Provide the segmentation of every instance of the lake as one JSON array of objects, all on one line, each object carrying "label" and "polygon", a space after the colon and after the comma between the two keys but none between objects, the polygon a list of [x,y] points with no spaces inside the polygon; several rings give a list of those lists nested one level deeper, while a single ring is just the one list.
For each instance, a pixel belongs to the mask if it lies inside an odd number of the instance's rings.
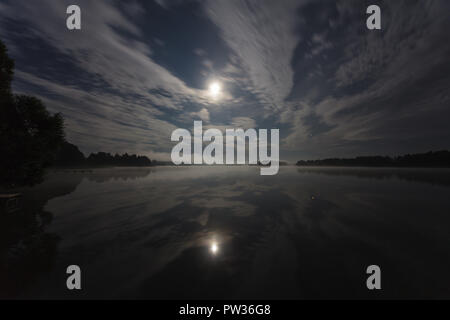
[{"label": "lake", "polygon": [[[86,298],[193,299],[277,299],[348,298],[450,298],[450,170],[439,169],[302,168],[291,166],[281,167],[277,176],[260,176],[258,167],[199,167],[117,168],[50,172],[42,184],[24,191],[22,211],[2,219],[1,254],[1,296],[13,298],[54,298],[69,299]],[[80,266],[82,273],[82,291],[69,291],[66,287],[66,267],[73,264]],[[382,291],[369,291],[366,286],[366,268],[373,264],[380,266]]]}]

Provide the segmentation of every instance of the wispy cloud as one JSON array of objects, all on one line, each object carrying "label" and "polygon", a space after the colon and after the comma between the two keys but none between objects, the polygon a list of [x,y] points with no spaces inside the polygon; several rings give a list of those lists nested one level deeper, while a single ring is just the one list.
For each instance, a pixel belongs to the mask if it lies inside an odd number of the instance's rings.
[{"label": "wispy cloud", "polygon": [[300,1],[284,1],[280,3],[273,1],[208,1],[206,5],[206,11],[208,15],[220,28],[224,39],[238,57],[237,63],[241,66],[248,77],[248,85],[247,89],[258,97],[261,104],[266,108],[275,110],[283,107],[285,99],[292,89],[294,72],[291,66],[294,50],[300,38],[298,34],[294,34],[297,21],[296,10],[299,6]]},{"label": "wispy cloud", "polygon": [[[16,91],[40,96],[53,112],[62,112],[66,119],[68,137],[84,151],[136,152],[165,158],[171,149],[170,136],[172,130],[180,126],[191,128],[194,119],[205,121],[204,127],[281,128],[281,158],[341,156],[369,153],[402,153],[449,147],[450,129],[445,120],[449,118],[450,44],[447,39],[449,2],[444,0],[423,1],[413,3],[406,1],[378,1],[382,11],[382,31],[370,31],[365,28],[365,1],[309,1],[305,0],[269,1],[159,1],[155,3],[136,1],[124,3],[108,1],[77,1],[82,8],[82,31],[70,33],[65,27],[65,10],[70,1],[39,0],[39,5],[27,0],[7,0],[0,3],[0,37],[6,41],[13,56],[18,61],[14,85]],[[223,91],[221,101],[213,101],[206,89],[211,78],[223,82]],[[195,32],[190,30],[190,24],[195,25]],[[206,29],[211,32],[199,34]]]}]

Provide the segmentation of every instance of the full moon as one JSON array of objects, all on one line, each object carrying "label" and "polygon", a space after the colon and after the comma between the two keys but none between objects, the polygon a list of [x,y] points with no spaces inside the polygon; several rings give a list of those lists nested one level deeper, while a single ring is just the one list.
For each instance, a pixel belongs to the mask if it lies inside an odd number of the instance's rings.
[{"label": "full moon", "polygon": [[209,94],[214,98],[218,98],[221,92],[221,84],[219,82],[215,81],[209,85]]},{"label": "full moon", "polygon": [[218,250],[218,246],[216,242],[213,242],[210,247],[211,252],[214,254],[216,254]]}]

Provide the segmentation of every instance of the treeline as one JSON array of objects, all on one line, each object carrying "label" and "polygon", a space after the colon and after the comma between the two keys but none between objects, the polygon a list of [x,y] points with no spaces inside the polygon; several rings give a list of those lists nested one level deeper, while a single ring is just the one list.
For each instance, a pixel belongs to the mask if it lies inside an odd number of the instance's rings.
[{"label": "treeline", "polygon": [[130,155],[126,153],[122,155],[117,154],[113,155],[108,153],[100,152],[98,153],[88,155],[90,156],[86,160],[87,164],[97,166],[151,166],[152,164],[151,160],[145,156],[139,156],[134,154]]},{"label": "treeline", "polygon": [[45,169],[53,160],[58,149],[65,140],[64,127],[64,120],[61,114],[51,114],[46,108],[43,102],[35,97],[13,93],[11,85],[14,73],[14,61],[9,57],[6,46],[0,40],[0,188],[13,188],[17,186],[37,184],[42,181]]},{"label": "treeline", "polygon": [[64,142],[59,151],[53,164],[55,166],[65,166],[63,167],[72,166],[150,166],[154,164],[148,157],[136,155],[134,154],[130,155],[126,153],[121,155],[117,154],[113,155],[109,153],[102,152],[92,153],[86,158],[82,152],[74,145],[67,142]]},{"label": "treeline", "polygon": [[297,162],[297,166],[353,166],[376,167],[450,167],[450,151],[446,150],[441,151],[431,151],[426,153],[416,154],[409,154],[397,157],[379,156],[367,156],[352,158],[334,158],[319,160],[301,160]]},{"label": "treeline", "polygon": [[61,114],[51,114],[42,101],[35,97],[13,93],[11,85],[14,73],[14,61],[9,56],[5,45],[0,39],[0,189],[10,189],[26,185],[31,186],[42,182],[46,168],[50,166],[148,166],[153,163],[147,157],[127,154],[119,155],[113,155],[106,153],[101,153],[92,154],[86,158],[75,145],[70,144],[66,140],[64,129],[64,120]]}]

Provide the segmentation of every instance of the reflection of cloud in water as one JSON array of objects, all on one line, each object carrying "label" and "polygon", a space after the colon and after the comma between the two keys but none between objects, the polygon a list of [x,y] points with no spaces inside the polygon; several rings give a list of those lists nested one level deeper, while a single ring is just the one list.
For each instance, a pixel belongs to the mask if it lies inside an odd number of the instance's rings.
[{"label": "reflection of cloud in water", "polygon": [[[396,179],[375,179],[342,174],[326,174],[284,166],[278,175],[269,177],[260,176],[258,167],[160,167],[133,179],[107,179],[107,173],[103,172],[104,179],[98,179],[95,172],[86,176],[74,192],[50,201],[45,209],[54,213],[55,219],[48,230],[62,236],[57,269],[76,260],[93,275],[86,280],[89,287],[88,297],[204,298],[243,297],[249,298],[364,297],[358,277],[364,265],[376,261],[389,269],[395,281],[392,290],[384,290],[385,298],[399,293],[420,292],[424,295],[434,292],[444,294],[446,289],[436,290],[438,278],[449,280],[443,269],[450,266],[450,256],[444,251],[450,238],[444,226],[448,218],[444,213],[450,211],[450,202],[446,188]],[[414,271],[428,274],[415,284],[404,283],[405,277],[414,278],[415,273],[406,275],[400,265],[406,261]],[[427,260],[437,271],[430,275],[417,260],[417,255]],[[65,295],[55,283],[49,294],[56,296]],[[217,254],[211,255],[214,240],[218,247]]]}]

